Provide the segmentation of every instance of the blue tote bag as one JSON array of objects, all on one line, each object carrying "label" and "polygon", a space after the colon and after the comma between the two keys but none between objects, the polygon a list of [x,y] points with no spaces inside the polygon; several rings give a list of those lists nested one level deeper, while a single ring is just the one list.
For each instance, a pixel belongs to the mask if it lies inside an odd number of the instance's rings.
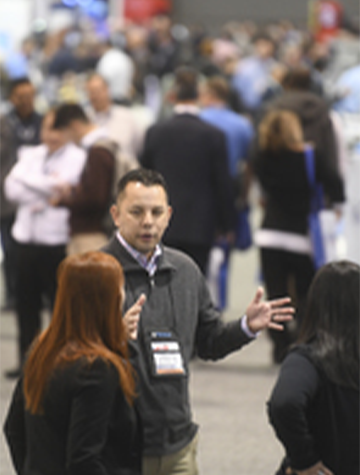
[{"label": "blue tote bag", "polygon": [[316,270],[320,267],[325,264],[325,250],[319,215],[320,210],[323,209],[323,192],[322,185],[316,182],[315,161],[314,151],[312,147],[308,145],[305,150],[305,161],[308,180],[311,190],[310,211],[308,218],[308,225],[313,251],[313,258]]}]

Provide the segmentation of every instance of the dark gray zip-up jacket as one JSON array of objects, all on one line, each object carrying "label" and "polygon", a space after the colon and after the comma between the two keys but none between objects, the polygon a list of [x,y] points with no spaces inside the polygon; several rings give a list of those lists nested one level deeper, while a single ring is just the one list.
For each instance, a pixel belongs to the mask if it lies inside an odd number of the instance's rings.
[{"label": "dark gray zip-up jacket", "polygon": [[[118,259],[124,270],[126,286],[126,299],[124,311],[133,305],[142,293],[146,294],[147,300],[143,308],[140,319],[138,338],[134,344],[137,354],[134,365],[139,377],[139,396],[137,401],[144,428],[144,456],[157,456],[169,454],[179,451],[189,443],[197,432],[197,426],[192,420],[189,398],[189,364],[195,348],[199,358],[217,360],[240,348],[251,340],[241,329],[240,319],[226,324],[221,321],[219,312],[215,309],[211,301],[206,282],[200,271],[191,259],[181,252],[165,247],[159,259],[157,271],[152,278],[125,249],[115,236],[103,250]],[[181,348],[186,372],[186,376],[153,376],[151,369],[150,334],[155,331],[170,331],[177,336]]]}]

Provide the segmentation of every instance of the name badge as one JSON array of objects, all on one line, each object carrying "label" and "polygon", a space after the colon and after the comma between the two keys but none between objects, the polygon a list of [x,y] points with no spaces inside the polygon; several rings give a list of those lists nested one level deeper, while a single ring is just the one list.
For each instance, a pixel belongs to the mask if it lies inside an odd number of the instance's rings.
[{"label": "name badge", "polygon": [[186,373],[184,366],[183,359],[179,342],[177,341],[172,332],[151,332],[151,351],[153,363],[154,376],[174,376],[185,375]]}]

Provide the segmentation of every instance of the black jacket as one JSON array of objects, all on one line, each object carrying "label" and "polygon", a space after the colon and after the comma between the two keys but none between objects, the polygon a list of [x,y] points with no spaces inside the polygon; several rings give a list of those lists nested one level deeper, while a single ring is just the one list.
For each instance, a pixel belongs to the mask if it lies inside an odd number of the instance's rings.
[{"label": "black jacket", "polygon": [[305,91],[286,91],[273,101],[268,104],[265,111],[276,110],[290,110],[299,116],[303,129],[305,141],[314,143],[315,147],[327,162],[330,167],[338,170],[339,163],[336,140],[328,106],[324,99],[311,92]]},{"label": "black jacket", "polygon": [[302,348],[298,348],[287,356],[283,364],[279,377],[268,404],[270,421],[274,428],[278,437],[284,446],[292,468],[298,470],[304,470],[321,461],[337,475],[359,475],[359,391],[332,383],[318,364],[314,365],[309,352]]},{"label": "black jacket", "polygon": [[155,125],[148,130],[145,141],[141,162],[144,167],[159,171],[164,177],[168,185],[170,197],[170,202],[174,210],[170,225],[164,237],[164,241],[168,244],[175,243],[186,243],[202,245],[212,245],[216,231],[227,232],[233,229],[234,221],[234,213],[231,181],[228,170],[227,161],[226,141],[223,133],[216,128],[204,122],[195,115],[185,113],[176,115],[164,122]]},{"label": "black jacket", "polygon": [[[138,337],[134,343],[138,353],[138,361],[134,365],[139,377],[139,396],[137,402],[144,429],[144,455],[149,456],[157,456],[169,454],[179,451],[191,441],[197,431],[197,427],[192,420],[189,396],[189,364],[196,348],[198,357],[205,359],[217,359],[239,349],[251,340],[242,330],[239,320],[225,324],[220,318],[219,313],[212,304],[206,282],[199,269],[189,257],[178,251],[165,247],[158,263],[157,271],[153,277],[134,260],[115,237],[102,251],[112,254],[121,264],[125,273],[126,293],[125,311],[137,300],[142,293],[146,294],[147,299],[141,313]],[[177,338],[181,348],[186,374],[177,376],[155,376],[152,371],[152,356],[150,352],[151,333],[169,331]]]},{"label": "black jacket", "polygon": [[119,377],[115,367],[99,359],[91,365],[78,361],[56,370],[50,380],[45,394],[43,415],[33,415],[26,411],[21,379],[17,384],[5,423],[4,430],[16,471],[20,475],[137,475],[141,473],[141,440],[138,421],[135,410],[128,405],[119,384]]},{"label": "black jacket", "polygon": [[16,148],[17,149],[22,146],[37,145],[41,143],[40,135],[43,116],[34,111],[28,117],[24,118],[20,118],[15,109],[13,109],[5,116],[5,120],[7,121],[11,128],[13,136],[13,141]]},{"label": "black jacket", "polygon": [[[308,231],[308,223],[307,219],[310,209],[310,199],[311,193],[306,172],[305,159],[304,153],[290,150],[283,150],[278,152],[258,151],[253,156],[252,164],[255,174],[260,182],[266,203],[262,228],[289,232],[297,234],[306,235]],[[315,153],[315,165],[317,182],[323,185],[324,191],[332,203],[341,203],[345,200],[343,183],[337,171],[328,164],[320,154]]]}]

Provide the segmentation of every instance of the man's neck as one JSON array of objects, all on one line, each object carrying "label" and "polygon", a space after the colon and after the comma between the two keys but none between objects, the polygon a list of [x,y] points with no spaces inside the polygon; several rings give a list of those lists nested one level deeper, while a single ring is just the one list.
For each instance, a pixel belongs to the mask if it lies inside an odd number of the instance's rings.
[{"label": "man's neck", "polygon": [[28,113],[24,114],[20,113],[17,109],[13,108],[14,112],[18,117],[20,120],[25,122],[26,121],[30,119],[33,114],[34,111],[32,111]]},{"label": "man's neck", "polygon": [[83,140],[86,136],[97,128],[97,125],[96,125],[92,123],[88,124],[84,124],[80,133],[80,139]]},{"label": "man's neck", "polygon": [[111,106],[112,105],[110,102],[104,105],[104,106],[100,108],[96,108],[94,107],[95,112],[98,114],[105,114],[109,112],[110,112]]},{"label": "man's neck", "polygon": [[226,104],[224,102],[220,101],[214,99],[214,100],[208,103],[205,107],[206,108],[215,108],[222,109],[226,108]]}]

